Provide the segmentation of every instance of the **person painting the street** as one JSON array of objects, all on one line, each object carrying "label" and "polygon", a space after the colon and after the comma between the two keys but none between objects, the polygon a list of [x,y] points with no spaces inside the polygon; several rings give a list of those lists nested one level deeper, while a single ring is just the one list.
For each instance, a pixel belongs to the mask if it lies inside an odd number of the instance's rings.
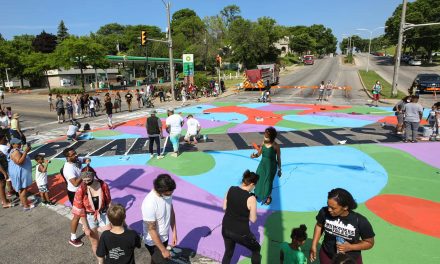
[{"label": "person painting the street", "polygon": [[[169,174],[159,174],[153,183],[154,189],[150,191],[143,201],[141,209],[144,228],[143,236],[145,245],[151,256],[151,263],[156,264],[161,264],[168,263],[167,260],[171,258],[171,254],[167,247],[170,242],[172,247],[176,246],[178,241],[177,237],[176,218],[172,202],[172,196],[176,188],[176,184]],[[169,232],[170,228],[173,234],[171,239],[169,236]]]},{"label": "person painting the street", "polygon": [[225,252],[222,260],[222,264],[230,264],[234,253],[235,247],[237,243],[247,248],[252,252],[251,261],[252,264],[257,264],[261,263],[261,257],[260,253],[261,247],[255,236],[251,231],[249,225],[249,221],[255,223],[257,219],[257,200],[252,192],[259,180],[259,177],[256,173],[246,170],[243,175],[240,186],[234,186],[230,187],[223,202],[223,209],[225,212],[222,222],[222,234],[225,246]]},{"label": "person painting the street", "polygon": [[273,186],[273,182],[278,169],[278,176],[281,177],[281,154],[279,145],[275,141],[277,135],[277,131],[272,127],[268,127],[265,131],[264,136],[264,140],[258,152],[251,155],[251,158],[256,158],[262,155],[262,158],[259,164],[256,172],[260,177],[259,181],[255,189],[255,194],[258,201],[268,206],[272,201],[271,193]]},{"label": "person painting the street", "polygon": [[93,254],[96,254],[99,238],[99,232],[111,229],[111,225],[107,217],[107,211],[111,203],[111,197],[108,185],[103,181],[97,178],[96,171],[88,165],[81,170],[81,174],[82,182],[75,194],[74,201],[72,209],[72,213],[76,216],[81,218],[81,221],[85,235],[89,238],[91,245]]},{"label": "person painting the street", "polygon": [[316,217],[317,222],[315,226],[312,245],[310,252],[310,261],[314,262],[317,258],[317,247],[321,236],[324,232],[324,237],[319,254],[319,259],[321,264],[331,264],[334,256],[338,253],[344,253],[354,258],[357,264],[362,264],[362,258],[361,251],[371,249],[374,245],[374,240],[375,234],[371,225],[367,219],[362,215],[352,210],[357,209],[357,204],[353,197],[347,190],[341,188],[337,188],[330,191],[328,194],[327,206],[322,208]]},{"label": "person painting the street", "polygon": [[380,99],[380,95],[382,88],[382,87],[379,81],[377,80],[372,89],[373,98],[373,102],[372,105],[373,105],[375,101],[375,105],[376,107],[378,106],[378,102]]}]

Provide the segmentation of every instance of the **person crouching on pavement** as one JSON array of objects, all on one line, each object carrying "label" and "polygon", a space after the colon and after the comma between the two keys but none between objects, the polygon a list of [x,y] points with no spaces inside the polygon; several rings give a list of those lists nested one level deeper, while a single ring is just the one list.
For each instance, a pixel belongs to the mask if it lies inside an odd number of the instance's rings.
[{"label": "person crouching on pavement", "polygon": [[196,144],[198,143],[197,138],[199,138],[199,135],[201,128],[200,124],[198,120],[194,118],[192,114],[189,114],[187,118],[187,131],[185,136],[184,139],[187,143],[190,143],[191,141],[191,137],[195,138],[194,139],[194,144]]},{"label": "person crouching on pavement", "polygon": [[75,142],[77,141],[79,134],[78,136],[78,132],[81,126],[79,122],[75,121],[72,121],[70,125],[68,127],[67,134],[67,140],[73,140]]}]

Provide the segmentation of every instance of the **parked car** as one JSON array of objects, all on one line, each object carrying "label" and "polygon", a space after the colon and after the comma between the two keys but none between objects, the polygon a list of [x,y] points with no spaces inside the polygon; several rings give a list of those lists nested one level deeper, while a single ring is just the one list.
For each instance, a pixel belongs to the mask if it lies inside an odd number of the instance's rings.
[{"label": "parked car", "polygon": [[406,55],[402,55],[401,60],[402,62],[406,63],[410,62],[409,61],[412,57],[410,55],[404,54]]},{"label": "parked car", "polygon": [[440,88],[440,75],[438,74],[429,73],[425,73],[423,74],[418,74],[413,82],[412,87],[416,89],[416,94],[419,93],[425,93],[427,88]]},{"label": "parked car", "polygon": [[414,66],[418,66],[422,65],[422,60],[418,58],[411,58],[408,62],[409,65]]}]

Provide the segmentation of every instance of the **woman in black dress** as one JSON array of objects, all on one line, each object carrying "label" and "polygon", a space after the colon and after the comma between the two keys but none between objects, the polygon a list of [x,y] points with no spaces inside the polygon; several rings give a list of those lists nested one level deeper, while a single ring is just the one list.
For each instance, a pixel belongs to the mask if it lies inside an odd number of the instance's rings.
[{"label": "woman in black dress", "polygon": [[234,186],[230,187],[224,200],[223,207],[225,213],[222,224],[222,234],[225,246],[225,252],[223,257],[222,264],[230,264],[234,253],[236,242],[252,251],[252,255],[251,260],[252,264],[259,264],[261,261],[260,251],[261,247],[254,235],[250,230],[249,225],[249,221],[255,223],[257,219],[257,202],[255,196],[251,193],[258,181],[259,176],[253,172],[246,170],[243,175],[241,186]]}]

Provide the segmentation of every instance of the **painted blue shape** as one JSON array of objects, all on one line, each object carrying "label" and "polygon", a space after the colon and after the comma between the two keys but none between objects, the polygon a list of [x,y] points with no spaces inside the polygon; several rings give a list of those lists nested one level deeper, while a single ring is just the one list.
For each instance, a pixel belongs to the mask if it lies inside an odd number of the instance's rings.
[{"label": "painted blue shape", "polygon": [[426,119],[428,117],[431,110],[431,108],[424,108],[423,114],[423,118]]},{"label": "painted blue shape", "polygon": [[247,120],[247,116],[242,114],[236,113],[206,113],[202,114],[198,114],[194,117],[202,119],[226,122],[239,124],[244,122]]},{"label": "painted blue shape", "polygon": [[137,134],[129,134],[123,133],[119,135],[110,136],[94,137],[95,140],[114,140],[121,139],[136,138],[140,138],[141,136]]},{"label": "painted blue shape", "polygon": [[242,107],[253,108],[257,108],[266,106],[270,105],[267,103],[244,103],[246,104],[241,104],[236,106]]},{"label": "painted blue shape", "polygon": [[306,123],[310,124],[327,126],[334,127],[362,127],[376,122],[371,120],[367,120],[355,119],[339,117],[326,116],[314,115],[284,115],[283,119],[291,121]]},{"label": "painted blue shape", "polygon": [[[277,210],[303,212],[316,211],[326,204],[327,194],[331,189],[339,187],[349,190],[358,202],[362,203],[379,194],[387,182],[388,176],[384,168],[375,160],[358,149],[345,146],[327,146],[323,147],[291,148],[282,148],[282,168],[283,174],[281,178],[275,177],[272,194],[273,200],[270,206],[259,205],[258,207],[273,210]],[[255,172],[259,163],[259,159],[249,159],[252,150],[239,150],[235,151],[207,152],[216,159],[216,166],[210,171],[201,175],[196,176],[180,177],[183,179],[214,194],[219,197],[224,197],[229,187],[233,185],[239,185],[243,173],[247,168]]]},{"label": "painted blue shape", "polygon": [[[394,111],[392,111],[392,108],[394,107],[378,107],[378,109],[385,110],[385,111],[389,111],[391,113],[387,114],[386,113],[383,115],[394,115]],[[425,118],[426,119],[429,115],[429,111],[430,113],[431,109],[429,106],[428,108],[424,108],[423,113],[423,118]]]},{"label": "painted blue shape", "polygon": [[282,132],[287,131],[297,131],[297,129],[285,127],[278,126],[274,126],[274,128],[278,131],[284,131]]},{"label": "painted blue shape", "polygon": [[203,113],[205,109],[206,110],[215,108],[219,108],[216,106],[211,105],[207,105],[201,104],[203,105],[190,106],[176,109],[176,112],[191,113],[196,114]]}]

